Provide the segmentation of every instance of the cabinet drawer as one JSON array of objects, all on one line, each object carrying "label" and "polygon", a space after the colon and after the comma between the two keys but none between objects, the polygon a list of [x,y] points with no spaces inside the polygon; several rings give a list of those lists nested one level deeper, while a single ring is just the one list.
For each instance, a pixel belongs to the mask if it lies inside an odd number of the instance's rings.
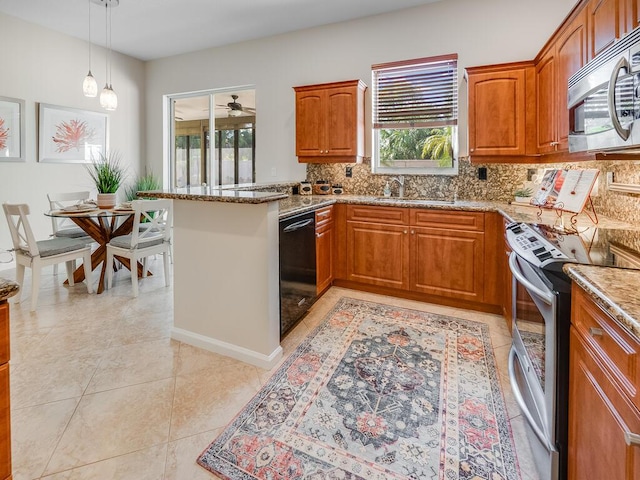
[{"label": "cabinet drawer", "polygon": [[572,306],[573,322],[576,329],[581,335],[588,346],[593,350],[594,354],[603,364],[616,381],[619,387],[629,395],[636,407],[640,408],[640,397],[638,393],[638,387],[640,383],[638,372],[640,365],[640,344],[611,318],[608,314],[595,304],[584,290],[574,285]]},{"label": "cabinet drawer", "polygon": [[398,225],[404,225],[408,224],[409,216],[409,209],[405,208],[368,206],[353,205],[349,205],[347,209],[347,220],[381,224]]},{"label": "cabinet drawer", "polygon": [[446,210],[411,209],[411,225],[418,226],[424,226],[433,228],[437,228],[484,232],[484,213],[480,212],[469,212]]},{"label": "cabinet drawer", "polygon": [[0,364],[8,363],[10,355],[9,332],[9,304],[6,302],[0,304]]},{"label": "cabinet drawer", "polygon": [[329,205],[331,206],[326,207],[316,210],[315,215],[316,228],[320,227],[332,221],[333,219],[333,205]]}]

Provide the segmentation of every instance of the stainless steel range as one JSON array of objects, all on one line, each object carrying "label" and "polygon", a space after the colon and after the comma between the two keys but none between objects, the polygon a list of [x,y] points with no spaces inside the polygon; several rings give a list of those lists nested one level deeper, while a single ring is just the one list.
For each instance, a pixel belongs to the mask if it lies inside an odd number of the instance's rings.
[{"label": "stainless steel range", "polygon": [[578,230],[532,224],[512,223],[506,227],[507,240],[512,250],[509,260],[509,266],[513,276],[513,341],[509,359],[509,374],[513,392],[526,420],[530,442],[540,477],[544,480],[566,479],[567,469],[568,400],[569,379],[569,342],[571,281],[561,269],[566,262],[632,268],[640,268],[640,255],[616,242],[616,239],[628,239],[639,233],[622,230],[609,230],[593,227]]}]

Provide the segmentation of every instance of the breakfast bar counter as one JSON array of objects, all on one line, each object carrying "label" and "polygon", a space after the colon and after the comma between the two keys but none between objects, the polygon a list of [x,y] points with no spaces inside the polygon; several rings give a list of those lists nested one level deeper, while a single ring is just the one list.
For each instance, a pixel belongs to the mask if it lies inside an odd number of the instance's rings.
[{"label": "breakfast bar counter", "polygon": [[160,192],[143,192],[146,197],[169,198],[174,200],[173,230],[174,326],[171,334],[174,339],[247,362],[266,369],[273,368],[281,358],[279,314],[278,219],[278,201],[288,195],[279,193],[227,190],[205,187],[191,188]]}]

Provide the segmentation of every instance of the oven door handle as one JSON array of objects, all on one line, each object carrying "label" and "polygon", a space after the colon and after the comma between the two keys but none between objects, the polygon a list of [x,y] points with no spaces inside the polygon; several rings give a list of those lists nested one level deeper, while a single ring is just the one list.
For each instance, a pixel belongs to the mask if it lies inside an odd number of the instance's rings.
[{"label": "oven door handle", "polygon": [[535,421],[525,402],[521,391],[520,390],[515,373],[515,367],[514,362],[516,351],[513,346],[510,350],[508,361],[508,370],[510,382],[515,399],[522,413],[531,427],[534,433],[541,443],[551,450],[548,440],[541,428]]},{"label": "oven door handle", "polygon": [[534,285],[524,277],[517,265],[517,255],[515,252],[511,252],[509,259],[509,267],[512,274],[517,280],[520,283],[525,287],[528,292],[534,294],[541,299],[548,305],[553,305],[554,300],[554,296],[552,292],[543,290]]}]

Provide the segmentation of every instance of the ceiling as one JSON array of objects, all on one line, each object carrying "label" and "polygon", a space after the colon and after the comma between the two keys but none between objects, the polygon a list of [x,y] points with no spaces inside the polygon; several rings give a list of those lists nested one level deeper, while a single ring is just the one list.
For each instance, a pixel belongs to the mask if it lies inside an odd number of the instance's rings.
[{"label": "ceiling", "polygon": [[[120,4],[112,10],[112,49],[142,60],[150,60],[223,45],[379,14],[443,0],[239,0],[232,1],[199,0],[120,0]],[[0,12],[85,40],[89,40],[89,11],[91,10],[93,44],[105,45],[105,8],[85,0],[0,0]]]}]

